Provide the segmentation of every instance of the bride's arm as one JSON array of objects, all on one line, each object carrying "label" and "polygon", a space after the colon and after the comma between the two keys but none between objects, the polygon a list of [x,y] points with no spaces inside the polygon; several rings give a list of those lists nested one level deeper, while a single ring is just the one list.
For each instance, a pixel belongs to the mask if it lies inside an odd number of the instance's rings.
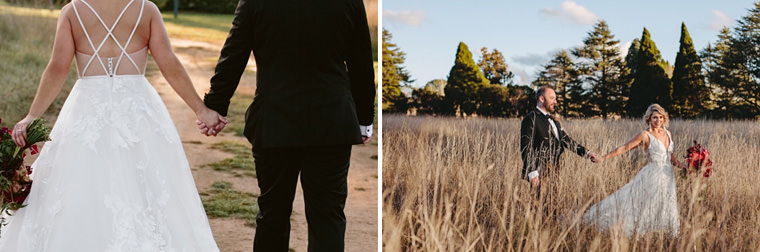
[{"label": "bride's arm", "polygon": [[681,169],[685,169],[687,168],[685,164],[681,162],[676,158],[674,154],[671,153],[671,161],[672,165]]},{"label": "bride's arm", "polygon": [[22,146],[26,145],[26,127],[35,119],[41,117],[51,104],[60,91],[67,76],[73,59],[75,50],[74,41],[71,31],[71,24],[68,19],[72,11],[70,6],[66,5],[62,9],[59,15],[52,53],[50,60],[41,77],[36,94],[31,105],[27,116],[17,123],[14,128],[14,133],[12,137],[17,145]]},{"label": "bride's arm", "polygon": [[224,122],[224,118],[212,110],[206,107],[196,90],[185,68],[175,54],[173,50],[160,12],[156,6],[150,1],[146,7],[146,11],[151,15],[150,20],[150,37],[148,45],[150,52],[164,77],[175,91],[195,113],[200,121],[204,123],[209,127],[214,127],[219,122]]},{"label": "bride's arm", "polygon": [[637,135],[626,143],[620,146],[614,150],[602,157],[600,161],[602,161],[616,156],[624,153],[638,146],[643,142],[646,142],[647,136],[646,138],[646,133],[642,131],[641,133]]}]

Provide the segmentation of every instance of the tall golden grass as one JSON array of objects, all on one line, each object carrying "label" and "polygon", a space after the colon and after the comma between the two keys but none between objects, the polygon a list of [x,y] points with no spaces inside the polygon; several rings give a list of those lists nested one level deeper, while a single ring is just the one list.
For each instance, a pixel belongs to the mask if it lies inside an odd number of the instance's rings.
[{"label": "tall golden grass", "polygon": [[[754,121],[672,120],[671,125],[676,156],[683,156],[694,139],[710,149],[715,166],[713,175],[704,181],[692,178],[677,179],[677,197],[680,215],[680,235],[676,237],[657,232],[626,237],[618,227],[601,232],[579,220],[585,210],[627,183],[646,163],[645,153],[638,149],[598,164],[594,164],[570,152],[564,154],[558,179],[546,184],[554,187],[561,194],[537,204],[527,182],[519,178],[522,163],[519,153],[519,119],[469,119],[395,116],[386,114],[383,119],[383,248],[387,251],[735,251],[760,251],[760,125]],[[640,120],[604,121],[600,119],[562,120],[563,128],[575,139],[594,151],[604,154],[627,141],[644,128]],[[560,218],[544,213],[556,213]]]}]

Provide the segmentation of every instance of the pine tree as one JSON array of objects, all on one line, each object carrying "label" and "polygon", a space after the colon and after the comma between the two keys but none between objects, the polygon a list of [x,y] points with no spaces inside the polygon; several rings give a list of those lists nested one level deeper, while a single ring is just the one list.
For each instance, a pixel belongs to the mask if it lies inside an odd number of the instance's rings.
[{"label": "pine tree", "polygon": [[729,29],[725,27],[719,32],[718,39],[714,44],[708,44],[706,48],[702,51],[700,56],[703,60],[703,67],[707,80],[707,84],[712,92],[711,98],[714,99],[714,107],[710,113],[712,117],[721,118],[728,118],[734,108],[737,108],[738,100],[733,94],[735,87],[736,79],[736,73],[740,73],[740,64],[738,64],[732,48],[731,42],[733,38]]},{"label": "pine tree", "polygon": [[756,117],[760,114],[760,56],[760,34],[758,30],[760,26],[760,2],[754,4],[754,8],[750,9],[748,14],[737,20],[738,25],[734,29],[732,44],[733,54],[740,65],[739,70],[734,79],[736,86],[732,93],[740,100],[740,105],[744,107],[743,114],[735,115],[738,117],[743,117],[747,118]]},{"label": "pine tree", "polygon": [[490,82],[490,84],[503,85],[511,85],[514,74],[508,70],[508,66],[503,55],[499,50],[495,49],[494,48],[492,52],[488,52],[488,48],[484,47],[480,49],[482,55],[478,65],[482,70],[484,75]]},{"label": "pine tree", "polygon": [[572,111],[578,111],[583,101],[573,100],[568,92],[569,87],[578,77],[578,72],[573,61],[565,50],[562,50],[555,54],[553,59],[548,64],[544,65],[544,69],[539,72],[538,77],[532,84],[535,87],[539,87],[545,85],[551,86],[554,90],[557,96],[557,101],[559,106],[557,110],[565,117]]},{"label": "pine tree", "polygon": [[630,97],[627,108],[629,116],[637,117],[642,115],[650,104],[657,103],[667,109],[670,109],[671,99],[671,82],[666,73],[661,63],[663,61],[655,44],[651,39],[648,30],[644,28],[640,42],[640,48],[636,58],[637,63],[636,68],[636,73],[634,76],[634,81],[630,89]]},{"label": "pine tree", "polygon": [[587,38],[584,39],[584,45],[573,50],[572,54],[578,58],[577,66],[580,71],[580,82],[591,86],[590,101],[596,108],[596,112],[600,114],[605,118],[609,115],[614,114],[622,114],[626,102],[625,95],[628,91],[629,87],[624,78],[628,72],[621,57],[618,40],[614,40],[614,36],[610,31],[605,21],[602,20],[594,26],[594,30],[590,31]]},{"label": "pine tree", "polygon": [[390,41],[392,37],[391,33],[387,30],[383,29],[382,74],[382,108],[384,112],[406,112],[407,107],[407,99],[400,87],[408,85],[412,82],[411,77],[407,70],[402,65],[405,60],[405,53],[401,51],[399,47]]},{"label": "pine tree", "polygon": [[445,99],[452,107],[453,111],[459,110],[462,115],[466,114],[470,114],[475,111],[476,107],[478,89],[489,84],[489,80],[485,78],[479,67],[473,60],[472,55],[467,46],[464,42],[460,42],[457,50],[455,62],[449,73],[447,84],[444,90],[445,94]]},{"label": "pine tree", "polygon": [[703,113],[705,109],[705,103],[709,98],[710,92],[705,83],[705,78],[702,73],[702,63],[694,48],[692,40],[684,23],[682,23],[681,30],[680,47],[676,59],[672,78],[673,88],[672,94],[673,98],[672,110],[673,116],[688,118],[693,118]]},{"label": "pine tree", "polygon": [[629,48],[625,58],[625,63],[626,67],[629,69],[629,74],[635,74],[636,70],[638,52],[640,48],[640,42],[638,38],[635,38],[632,42],[630,47]]}]

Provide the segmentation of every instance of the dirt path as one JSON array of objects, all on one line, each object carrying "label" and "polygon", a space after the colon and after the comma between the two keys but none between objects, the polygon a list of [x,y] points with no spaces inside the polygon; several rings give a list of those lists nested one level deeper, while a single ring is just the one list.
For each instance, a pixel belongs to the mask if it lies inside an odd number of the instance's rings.
[{"label": "dirt path", "polygon": [[[213,163],[233,156],[231,154],[209,148],[215,143],[222,141],[234,141],[248,144],[245,138],[237,137],[232,133],[226,132],[217,137],[207,137],[198,133],[195,124],[195,115],[171,88],[157,70],[150,75],[149,79],[161,96],[169,110],[179,132],[195,178],[197,187],[200,192],[206,191],[215,181],[228,181],[232,183],[235,190],[259,194],[256,179],[248,176],[236,177],[228,173],[216,171],[210,168],[199,168],[204,164]],[[348,222],[346,236],[346,251],[377,251],[377,192],[378,188],[377,179],[377,143],[376,138],[370,145],[354,146],[348,178],[349,182],[349,194],[345,211]],[[188,71],[199,94],[207,92],[215,63],[219,55],[220,46],[199,42],[178,40],[174,40],[173,44],[178,56]],[[244,225],[246,221],[232,218],[211,218],[210,223],[214,236],[221,250],[225,252],[252,251],[252,245],[255,229]],[[292,227],[290,247],[295,251],[307,251],[307,227],[304,213],[303,194],[299,184],[295,200],[291,223]],[[238,91],[252,93],[255,89],[255,65],[252,61],[244,75]],[[244,115],[229,114],[228,117],[243,117]]]}]

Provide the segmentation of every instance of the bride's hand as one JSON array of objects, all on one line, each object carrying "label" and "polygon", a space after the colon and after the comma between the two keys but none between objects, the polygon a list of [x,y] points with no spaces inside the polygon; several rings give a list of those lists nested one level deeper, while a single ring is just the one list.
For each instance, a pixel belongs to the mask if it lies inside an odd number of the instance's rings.
[{"label": "bride's hand", "polygon": [[27,134],[26,130],[29,124],[37,118],[28,115],[27,116],[17,123],[14,127],[11,136],[13,140],[17,146],[22,147],[26,146],[26,142]]},{"label": "bride's hand", "polygon": [[226,119],[215,111],[207,108],[206,108],[196,115],[198,118],[197,123],[202,133],[208,136],[212,135],[216,136],[226,125],[228,123]]}]

